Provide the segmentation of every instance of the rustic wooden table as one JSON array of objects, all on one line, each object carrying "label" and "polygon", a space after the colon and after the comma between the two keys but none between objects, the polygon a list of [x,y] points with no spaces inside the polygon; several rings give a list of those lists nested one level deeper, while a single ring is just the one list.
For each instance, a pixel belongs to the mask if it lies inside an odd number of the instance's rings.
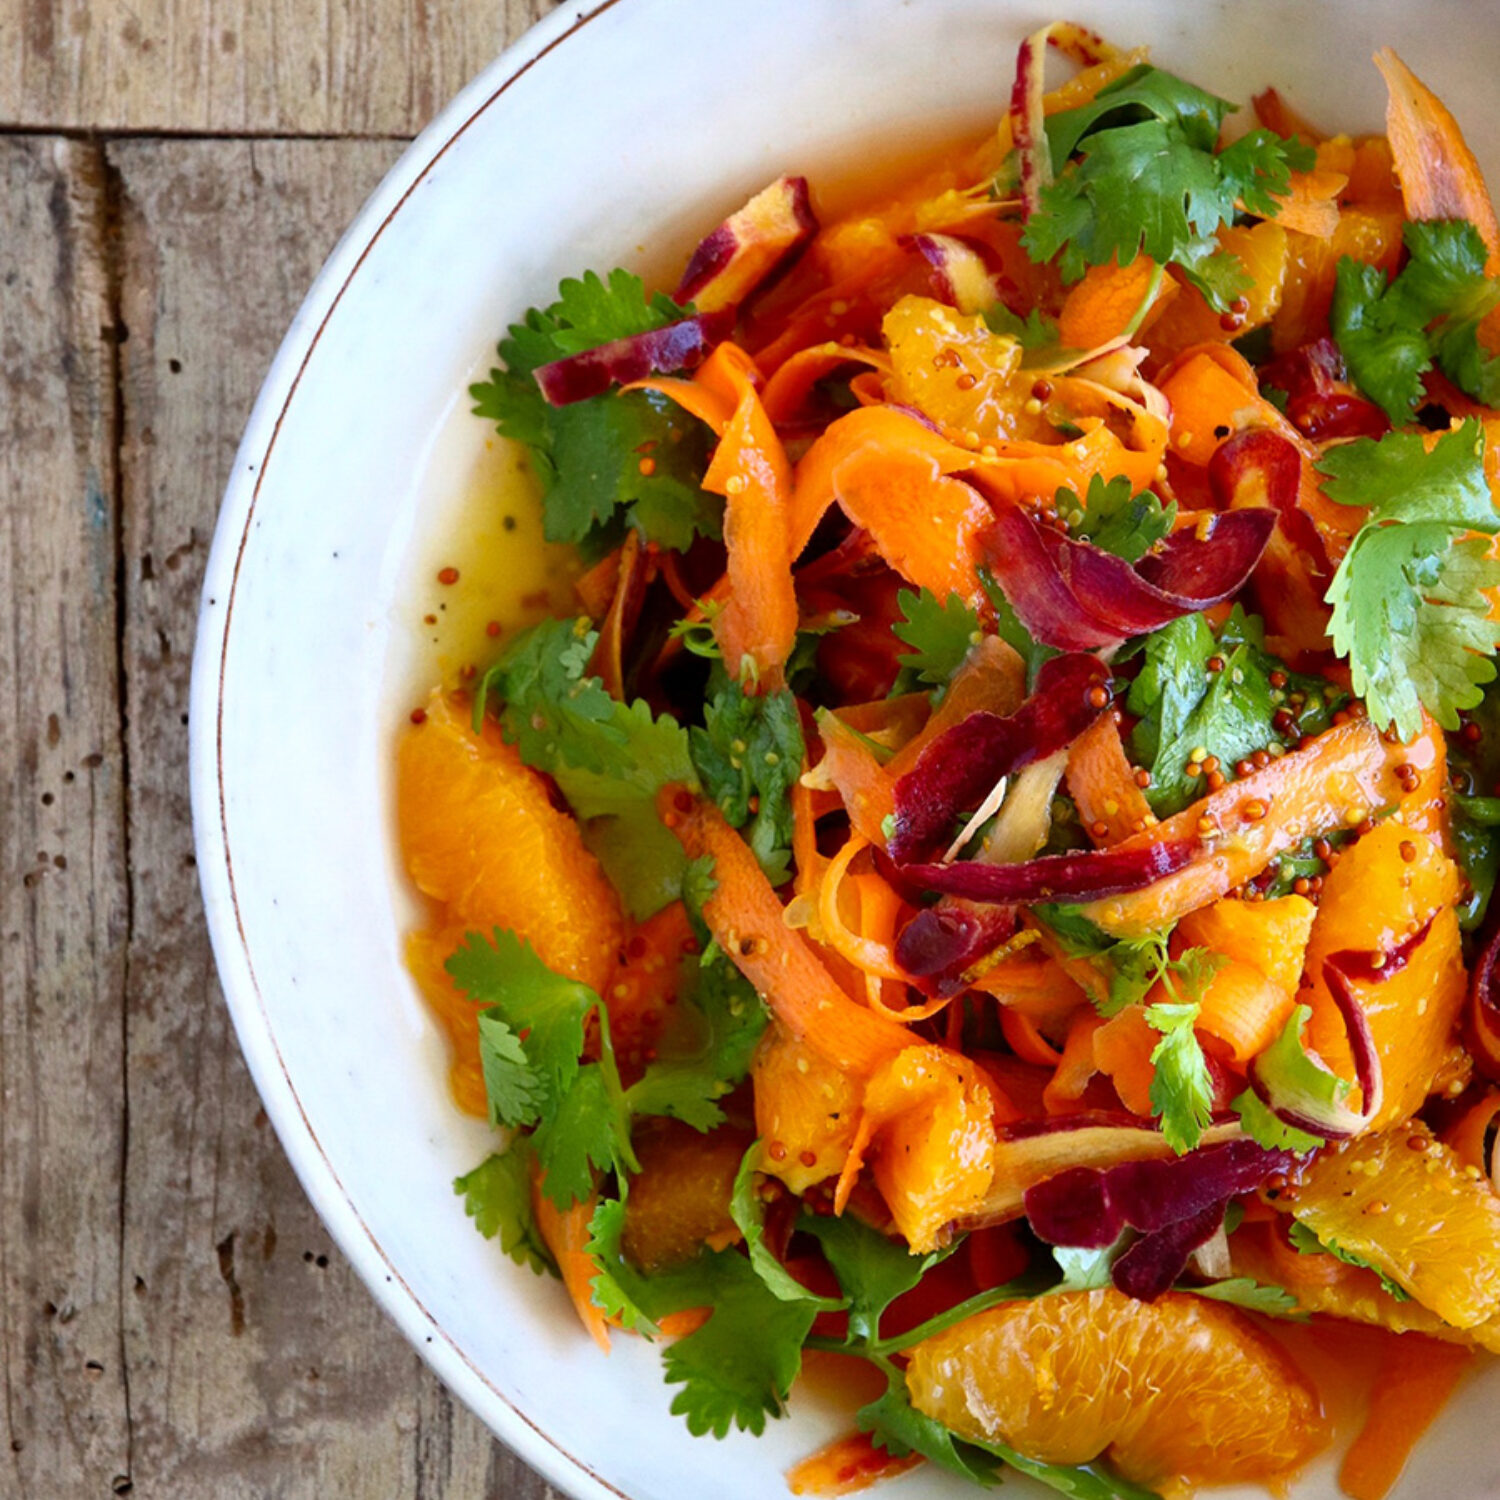
[{"label": "rustic wooden table", "polygon": [[131,1494],[151,1500],[536,1500],[554,1494],[446,1393],[367,1295],[311,1211],[258,1104],[219,994],[199,903],[186,783],[188,678],[202,568],[231,457],[274,348],[327,251],[410,137],[472,73],[546,11],[552,0],[134,0],[0,0],[0,1364],[5,1402],[0,1497],[39,1500]]}]

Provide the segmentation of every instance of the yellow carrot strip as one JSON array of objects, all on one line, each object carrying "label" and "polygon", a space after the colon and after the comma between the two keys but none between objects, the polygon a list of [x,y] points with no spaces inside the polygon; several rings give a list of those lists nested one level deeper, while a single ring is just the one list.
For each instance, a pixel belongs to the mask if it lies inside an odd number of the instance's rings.
[{"label": "yellow carrot strip", "polygon": [[1113,715],[1105,712],[1074,743],[1069,752],[1066,775],[1069,792],[1077,807],[1081,824],[1097,847],[1110,847],[1156,824],[1157,820],[1136,781],[1135,772],[1127,759]]},{"label": "yellow carrot strip", "polygon": [[610,1335],[605,1313],[593,1302],[593,1281],[600,1270],[586,1248],[591,1237],[590,1223],[598,1203],[598,1194],[561,1210],[542,1192],[542,1174],[537,1170],[532,1181],[532,1210],[537,1229],[557,1265],[566,1289],[583,1326],[604,1353],[610,1351]]},{"label": "yellow carrot strip", "polygon": [[903,1027],[857,1004],[840,988],[804,938],[784,925],[782,906],[751,851],[714,805],[678,787],[667,787],[657,796],[662,823],[672,830],[690,858],[712,857],[717,887],[703,906],[703,915],[715,940],[761,995],[792,1036],[807,1043],[846,1074],[867,1078],[879,1064],[913,1041]]},{"label": "yellow carrot strip", "polygon": [[1365,1424],[1346,1453],[1339,1474],[1340,1488],[1353,1500],[1382,1500],[1395,1486],[1417,1442],[1446,1405],[1474,1358],[1473,1351],[1415,1333],[1399,1335],[1376,1379]]}]

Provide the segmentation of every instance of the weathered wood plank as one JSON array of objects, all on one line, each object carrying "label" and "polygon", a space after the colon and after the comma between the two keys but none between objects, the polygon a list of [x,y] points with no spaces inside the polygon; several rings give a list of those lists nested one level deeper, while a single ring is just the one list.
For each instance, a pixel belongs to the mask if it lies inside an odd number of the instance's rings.
[{"label": "weathered wood plank", "polygon": [[4,1446],[0,1453],[0,1494],[101,1494],[128,1468],[128,1394],[120,1343],[120,1165],[124,1146],[122,1005],[128,912],[122,755],[117,695],[113,322],[104,267],[105,181],[97,148],[41,138],[0,141],[0,199],[5,205],[5,268],[0,277],[0,1376],[4,1397]]},{"label": "weathered wood plank", "polygon": [[[133,771],[129,812],[135,891],[128,983],[129,1107],[133,1142],[126,1169],[124,1276],[135,1292],[125,1308],[137,1492],[183,1500],[305,1500],[333,1496],[379,1496],[383,1500],[539,1500],[548,1489],[508,1454],[429,1375],[329,1243],[263,1118],[216,985],[191,862],[185,727],[190,657],[202,564],[236,442],[274,348],[327,249],[400,149],[393,142],[117,142],[107,152],[119,185],[123,318],[124,662]],[[245,254],[247,240],[275,247],[274,254]]]},{"label": "weathered wood plank", "polygon": [[64,129],[361,136],[414,134],[455,91],[554,4],[556,0],[474,0],[443,6],[428,0],[0,0],[0,124]]}]

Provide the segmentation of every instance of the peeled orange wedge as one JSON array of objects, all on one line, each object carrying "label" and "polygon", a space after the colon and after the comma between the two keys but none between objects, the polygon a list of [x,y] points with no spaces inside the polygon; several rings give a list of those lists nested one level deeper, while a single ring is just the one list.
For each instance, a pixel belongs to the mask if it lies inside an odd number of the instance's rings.
[{"label": "peeled orange wedge", "polygon": [[1125,1478],[1143,1484],[1270,1481],[1292,1473],[1324,1445],[1328,1437],[1316,1391],[1283,1350],[1235,1309],[1197,1297],[1170,1292],[1149,1305],[1109,1289],[1055,1295],[996,1307],[927,1340],[914,1348],[906,1375],[915,1407],[972,1440],[1000,1442],[1035,1460],[1072,1465],[1105,1456]]}]

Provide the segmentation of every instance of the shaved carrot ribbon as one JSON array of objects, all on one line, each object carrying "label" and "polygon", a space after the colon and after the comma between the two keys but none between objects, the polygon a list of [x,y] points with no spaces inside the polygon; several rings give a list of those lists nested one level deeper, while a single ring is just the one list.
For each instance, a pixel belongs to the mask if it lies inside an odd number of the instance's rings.
[{"label": "shaved carrot ribbon", "polygon": [[533,1216],[539,1233],[556,1263],[571,1301],[586,1331],[606,1355],[610,1349],[609,1327],[604,1313],[593,1301],[593,1281],[600,1271],[587,1247],[591,1237],[590,1223],[598,1203],[597,1193],[564,1209],[558,1208],[542,1190],[542,1175],[539,1170],[533,1176],[531,1197]]},{"label": "shaved carrot ribbon", "polygon": [[896,961],[892,945],[861,936],[848,927],[840,909],[840,889],[853,859],[870,847],[869,841],[856,833],[849,838],[824,873],[819,892],[819,916],[825,941],[838,953],[865,973],[878,979],[904,980],[904,972]]},{"label": "shaved carrot ribbon", "polygon": [[891,361],[886,353],[861,345],[847,345],[837,342],[828,342],[800,350],[785,361],[767,381],[762,392],[762,402],[771,421],[779,427],[794,422],[802,412],[816,383],[843,366],[854,363],[870,366],[878,372],[889,373]]},{"label": "shaved carrot ribbon", "polygon": [[794,554],[787,525],[793,473],[782,444],[756,390],[758,371],[752,357],[728,340],[715,348],[692,382],[669,378],[640,382],[635,386],[664,394],[707,423],[721,437],[702,482],[705,490],[725,496],[724,537],[727,555],[727,586],[711,623],[730,674],[745,677],[760,690],[773,691],[783,686],[783,670],[795,640],[798,616],[791,569]]},{"label": "shaved carrot ribbon", "polygon": [[1044,1107],[1050,1114],[1066,1114],[1075,1112],[1082,1107],[1079,1100],[1100,1069],[1095,1057],[1095,1036],[1106,1023],[1092,1008],[1078,1011],[1070,1025],[1063,1050],[1056,1058],[1056,1069],[1043,1094]]},{"label": "shaved carrot ribbon", "polygon": [[691,858],[712,857],[717,885],[702,913],[717,943],[753,985],[788,1031],[849,1075],[862,1078],[914,1040],[904,1027],[850,1000],[802,936],[786,927],[782,905],[748,846],[712,804],[678,787],[668,786],[658,796],[658,813]]},{"label": "shaved carrot ribbon", "polygon": [[1135,772],[1128,761],[1113,714],[1103,713],[1073,744],[1068,753],[1066,776],[1069,791],[1077,808],[1081,825],[1097,847],[1110,847],[1156,824],[1157,819],[1136,781]]}]

